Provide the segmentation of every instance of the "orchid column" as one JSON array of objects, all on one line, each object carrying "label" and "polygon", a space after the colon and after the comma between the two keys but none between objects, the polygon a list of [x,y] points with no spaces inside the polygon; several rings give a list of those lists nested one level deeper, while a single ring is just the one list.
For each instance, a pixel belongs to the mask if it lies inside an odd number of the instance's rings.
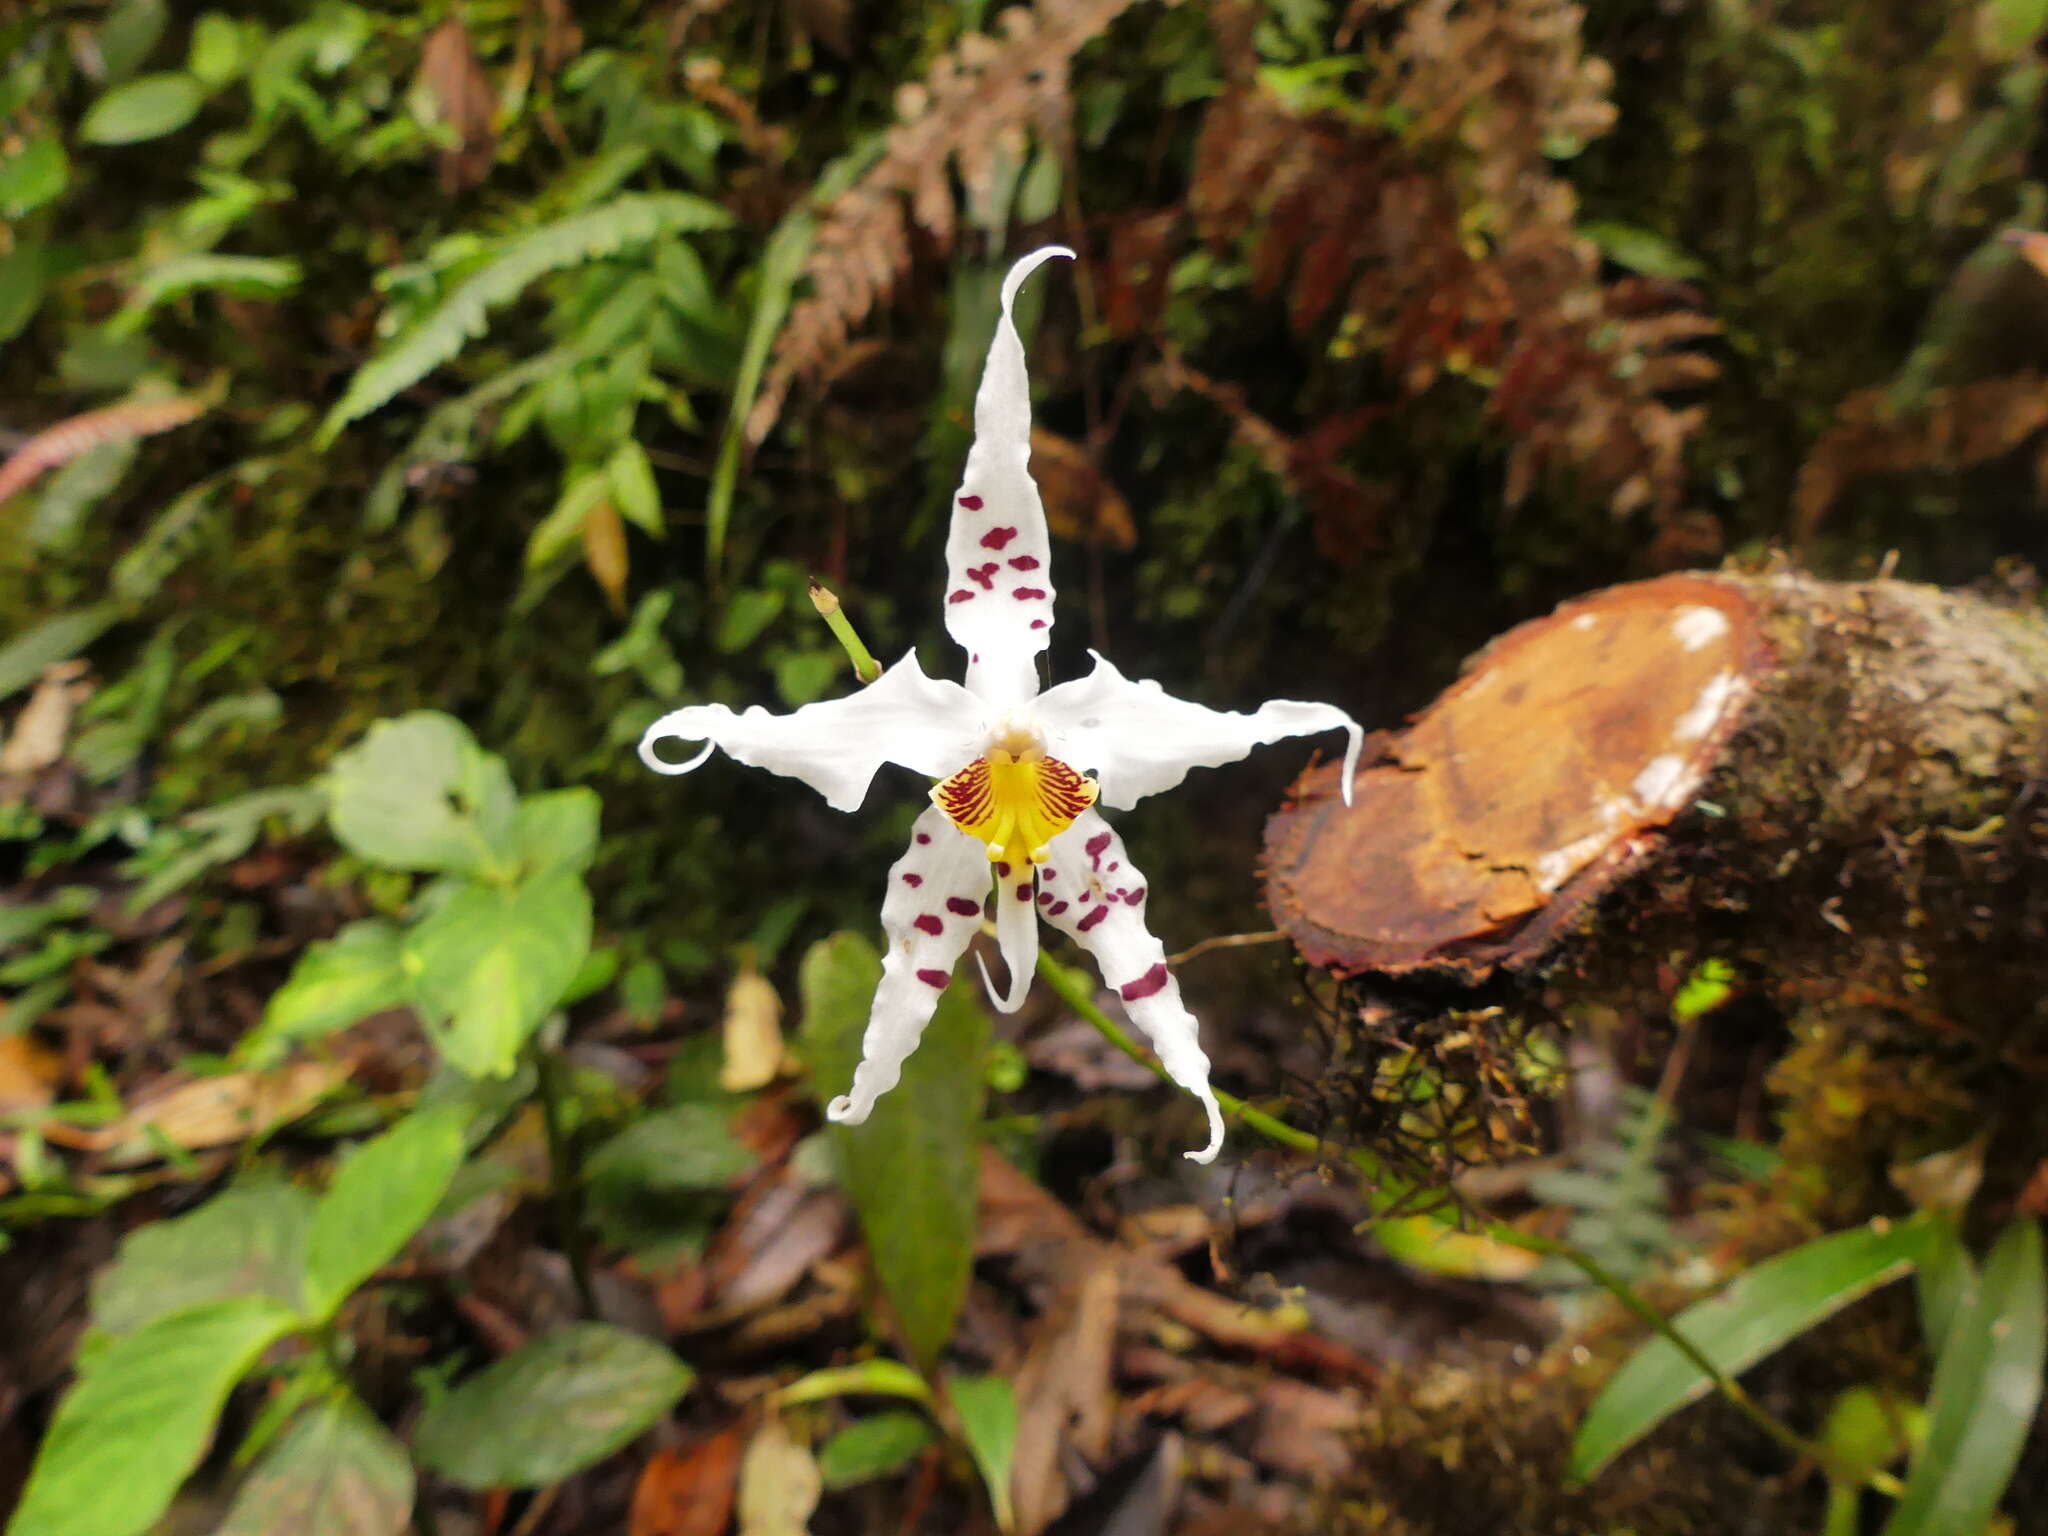
[{"label": "orchid column", "polygon": [[[1187,1156],[1208,1163],[1220,1148],[1224,1129],[1195,1024],[1143,914],[1148,886],[1096,805],[1122,810],[1180,783],[1191,768],[1224,765],[1278,739],[1342,728],[1348,737],[1343,776],[1347,803],[1362,731],[1344,712],[1328,705],[1274,699],[1250,714],[1217,711],[1167,695],[1156,682],[1129,680],[1098,653],[1090,675],[1039,692],[1038,655],[1048,646],[1054,615],[1048,532],[1038,491],[1029,474],[1030,384],[1011,309],[1020,284],[1041,263],[1073,252],[1048,246],[1017,261],[1002,286],[1002,310],[975,403],[975,440],[955,499],[946,551],[945,627],[968,656],[964,684],[928,678],[910,652],[861,692],[777,717],[757,706],[737,714],[722,704],[692,705],[663,716],[642,737],[640,757],[659,773],[688,773],[718,748],[737,760],[807,782],[837,810],[856,810],[881,764],[896,763],[938,781],[907,850],[891,870],[880,913],[888,944],[852,1090],[827,1107],[830,1119],[857,1125],[897,1080],[992,901],[1007,990],[982,977],[999,1009],[1021,1006],[1036,962],[1040,917],[1087,948],[1174,1080],[1203,1100],[1209,1123],[1209,1144]],[[666,738],[707,743],[688,762],[667,763],[653,749]]]}]

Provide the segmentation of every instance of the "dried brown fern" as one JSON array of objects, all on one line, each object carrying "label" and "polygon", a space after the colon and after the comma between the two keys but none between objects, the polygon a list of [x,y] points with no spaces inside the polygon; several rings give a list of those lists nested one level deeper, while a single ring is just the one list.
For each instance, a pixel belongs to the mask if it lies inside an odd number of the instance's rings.
[{"label": "dried brown fern", "polygon": [[[1889,407],[1890,385],[1859,391],[1842,401],[1832,425],[1819,436],[1802,465],[1794,497],[1794,538],[1802,543],[1813,536],[1830,507],[1853,480],[1872,475],[1961,470],[2011,453],[2048,426],[2048,379],[2033,371],[1996,377],[1933,392],[1922,406],[1909,412],[1895,412]],[[2037,461],[2037,475],[2048,486],[2048,450]]]},{"label": "dried brown fern", "polygon": [[[1684,444],[1699,427],[1700,412],[1672,407],[1662,396],[1713,377],[1713,361],[1683,345],[1716,330],[1685,287],[1634,280],[1603,284],[1597,251],[1574,231],[1575,198],[1551,168],[1545,146],[1589,140],[1612,125],[1607,65],[1582,53],[1578,7],[1559,0],[1419,0],[1406,8],[1391,42],[1377,52],[1365,111],[1300,113],[1244,78],[1209,109],[1198,147],[1191,203],[1199,232],[1215,246],[1229,245],[1250,229],[1254,283],[1264,292],[1287,286],[1291,323],[1304,334],[1322,326],[1334,305],[1346,343],[1378,352],[1403,394],[1420,395],[1447,373],[1463,375],[1489,390],[1489,410],[1511,437],[1507,500],[1519,502],[1542,470],[1567,471],[1623,513],[1648,504],[1667,522],[1678,513]],[[1405,123],[1399,133],[1369,124]]]},{"label": "dried brown fern", "polygon": [[952,246],[962,192],[969,207],[990,197],[1002,155],[1021,157],[1032,131],[1054,143],[1064,141],[1071,109],[1067,71],[1074,55],[1109,26],[1135,0],[1042,0],[1032,9],[1008,9],[998,19],[999,36],[971,32],[934,64],[923,82],[904,86],[898,93],[898,117],[880,161],[824,211],[804,272],[811,289],[792,309],[777,339],[764,381],[746,422],[746,440],[757,446],[772,428],[795,381],[824,374],[848,342],[850,330],[890,295],[910,262],[912,225],[926,232],[941,250]]},{"label": "dried brown fern", "polygon": [[44,473],[103,445],[154,435],[188,423],[203,414],[207,406],[195,399],[174,398],[127,403],[73,416],[32,436],[0,465],[0,504],[27,488]]}]

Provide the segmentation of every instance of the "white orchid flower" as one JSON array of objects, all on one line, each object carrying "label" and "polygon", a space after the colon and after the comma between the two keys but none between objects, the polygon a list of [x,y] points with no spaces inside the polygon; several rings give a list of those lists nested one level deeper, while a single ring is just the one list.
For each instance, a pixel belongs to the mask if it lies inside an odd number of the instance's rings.
[{"label": "white orchid flower", "polygon": [[[975,438],[954,503],[947,549],[946,629],[969,656],[964,685],[926,676],[911,652],[859,692],[779,716],[707,703],[671,711],[646,730],[639,753],[650,768],[672,775],[697,769],[717,747],[739,761],[807,782],[837,810],[854,811],[885,761],[938,780],[905,855],[892,867],[881,913],[888,944],[852,1090],[827,1106],[829,1120],[858,1125],[898,1080],[961,956],[980,928],[993,881],[997,940],[1010,977],[1007,992],[982,975],[996,1007],[1009,1012],[1021,1005],[1036,964],[1040,917],[1087,948],[1174,1080],[1203,1101],[1210,1141],[1188,1157],[1205,1164],[1219,1152],[1224,1130],[1196,1027],[1143,915],[1148,886],[1096,804],[1120,810],[1180,783],[1190,769],[1235,762],[1263,743],[1340,728],[1348,733],[1343,785],[1347,803],[1362,732],[1345,712],[1329,705],[1274,699],[1251,713],[1220,712],[1167,695],[1157,682],[1129,680],[1097,653],[1092,674],[1040,692],[1037,656],[1047,648],[1054,616],[1048,532],[1038,491],[1029,473],[1030,399],[1024,352],[1011,315],[1019,285],[1041,263],[1073,252],[1048,246],[1016,262],[1001,288],[1001,313],[975,404]],[[655,745],[670,738],[707,744],[685,763],[656,757]]]}]

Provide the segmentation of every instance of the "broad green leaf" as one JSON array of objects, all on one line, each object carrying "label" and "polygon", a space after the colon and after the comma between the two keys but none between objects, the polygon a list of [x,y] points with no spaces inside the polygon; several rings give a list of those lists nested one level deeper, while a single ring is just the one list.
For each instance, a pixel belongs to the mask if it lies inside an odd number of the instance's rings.
[{"label": "broad green leaf", "polygon": [[413,1447],[420,1462],[462,1487],[477,1489],[541,1486],[559,1481],[613,1453],[660,1420],[688,1387],[693,1373],[662,1345],[623,1329],[584,1322],[548,1333],[468,1379],[428,1407],[419,1424]]},{"label": "broad green leaf", "polygon": [[173,256],[150,266],[131,290],[120,314],[111,322],[112,334],[123,334],[138,328],[151,312],[162,303],[202,289],[218,289],[238,298],[279,299],[297,286],[302,274],[299,263],[288,259],[224,255],[204,252]]},{"label": "broad green leaf", "polygon": [[588,953],[592,928],[591,900],[579,876],[560,871],[535,877],[512,889],[468,885],[405,935],[404,958],[437,1045],[453,1066],[473,1077],[500,1077],[510,1072],[525,1041],[557,1005]]},{"label": "broad green leaf", "polygon": [[295,1314],[268,1299],[244,1296],[168,1315],[110,1342],[59,1403],[7,1536],[138,1536],[153,1526],[204,1453],[230,1389],[270,1345],[296,1326]]},{"label": "broad green leaf", "polygon": [[208,12],[200,17],[193,27],[186,70],[209,88],[217,89],[235,78],[249,61],[249,50],[245,48],[243,26],[227,15],[217,12]]},{"label": "broad green leaf", "polygon": [[514,818],[513,837],[517,857],[528,876],[558,870],[579,874],[589,868],[596,855],[601,805],[598,795],[588,788],[576,787],[527,796],[519,802]]},{"label": "broad green leaf", "polygon": [[60,197],[70,181],[70,165],[61,141],[54,132],[45,131],[27,139],[13,155],[0,161],[0,218],[20,219]]},{"label": "broad green leaf", "polygon": [[1988,39],[2000,53],[2010,56],[2018,53],[2048,29],[2048,0],[1991,0],[1986,9],[1989,18]]},{"label": "broad green leaf", "polygon": [[833,1435],[818,1452],[817,1460],[826,1490],[836,1490],[884,1477],[904,1466],[935,1439],[931,1423],[921,1414],[894,1409],[862,1419]]},{"label": "broad green leaf", "polygon": [[608,473],[614,502],[621,515],[654,537],[661,538],[665,532],[661,500],[652,469],[645,452],[635,440],[629,438],[620,444],[609,462]]},{"label": "broad green leaf", "polygon": [[405,1005],[411,994],[410,979],[402,964],[401,930],[386,921],[372,919],[350,924],[332,940],[314,944],[305,951],[287,981],[270,998],[259,1026],[239,1046],[237,1056],[245,1060],[275,1059],[289,1042],[320,1038],[380,1011]]},{"label": "broad green leaf", "polygon": [[1937,1357],[1929,1399],[1927,1431],[1902,1495],[1884,1529],[1886,1536],[1972,1536],[1986,1530],[2018,1463],[2042,1395],[2044,1355],[2048,1355],[2048,1281],[2044,1281],[2041,1231],[2037,1221],[2023,1216],[2005,1230],[1987,1258],[1980,1281],[1968,1287],[1957,1304]]},{"label": "broad green leaf", "polygon": [[464,1157],[467,1114],[456,1105],[417,1110],[387,1131],[353,1150],[343,1161],[315,1212],[307,1242],[304,1295],[308,1317],[325,1321],[371,1273],[395,1256],[434,1212]]},{"label": "broad green leaf", "polygon": [[323,1399],[303,1412],[249,1474],[215,1536],[398,1536],[409,1528],[416,1480],[404,1448],[352,1396]]},{"label": "broad green leaf", "polygon": [[459,872],[505,872],[513,859],[512,834],[517,800],[503,761],[481,749],[461,722],[435,711],[417,711],[372,725],[362,741],[335,758],[325,779],[331,799],[330,822],[337,837],[354,853],[372,863],[400,869]]},{"label": "broad green leaf", "polygon": [[70,659],[94,641],[122,616],[120,604],[104,602],[53,616],[0,646],[0,700],[37,680],[48,665]]},{"label": "broad green leaf", "polygon": [[743,589],[733,594],[719,617],[713,641],[720,651],[730,654],[743,650],[754,642],[766,627],[782,610],[785,600],[783,592],[772,589]]},{"label": "broad green leaf", "polygon": [[1440,1217],[1424,1214],[1382,1217],[1371,1225],[1371,1235],[1391,1257],[1414,1269],[1466,1278],[1506,1281],[1524,1279],[1542,1262],[1539,1255],[1475,1231],[1463,1231]]},{"label": "broad green leaf", "polygon": [[161,39],[169,20],[164,0],[116,0],[97,30],[94,40],[106,78],[111,81],[123,80],[142,64]]},{"label": "broad green leaf", "polygon": [[1009,1484],[1019,1423],[1019,1412],[1012,1384],[997,1374],[971,1377],[953,1375],[947,1379],[948,1394],[960,1422],[963,1438],[988,1490],[999,1527],[1008,1532],[1014,1523]]},{"label": "broad green leaf", "polygon": [[44,481],[27,531],[29,544],[40,550],[68,550],[75,547],[90,512],[121,483],[139,452],[139,441],[132,439],[102,443],[73,459]]},{"label": "broad green leaf", "polygon": [[185,1215],[136,1227],[123,1241],[116,1259],[97,1276],[92,1288],[92,1318],[95,1326],[114,1334],[131,1333],[167,1315],[231,1297],[267,1298],[296,1309],[300,1302],[308,1232],[315,1202],[307,1192],[273,1177],[260,1176],[237,1183]]},{"label": "broad green leaf", "polygon": [[0,342],[11,340],[25,328],[39,310],[52,273],[51,254],[33,225],[17,225],[13,231],[13,247],[0,255]]},{"label": "broad green leaf", "polygon": [[88,110],[78,133],[84,142],[106,145],[120,145],[153,140],[176,131],[191,120],[204,102],[204,91],[197,81],[183,73],[161,73],[138,77],[107,92]]},{"label": "broad green leaf", "polygon": [[1707,270],[1702,262],[1662,235],[1640,227],[1612,221],[1589,221],[1579,225],[1579,232],[1593,240],[1606,258],[1621,266],[1650,277],[1690,280],[1704,276]]},{"label": "broad green leaf", "polygon": [[[979,1130],[991,1026],[967,986],[949,987],[897,1087],[881,1098],[865,1124],[831,1128],[845,1174],[844,1185],[860,1217],[873,1267],[915,1359],[929,1368],[950,1336],[967,1292],[977,1209]],[[803,1038],[820,1098],[830,1099],[848,1090],[881,968],[873,947],[861,936],[843,932],[812,947],[802,964]]]},{"label": "broad green leaf", "polygon": [[584,1164],[592,1188],[612,1200],[628,1198],[633,1191],[718,1191],[757,1165],[758,1157],[732,1135],[729,1112],[710,1105],[686,1104],[645,1116],[600,1147]]},{"label": "broad green leaf", "polygon": [[1938,1349],[1947,1336],[1956,1311],[1964,1295],[1970,1292],[1977,1282],[1976,1268],[1962,1240],[1958,1218],[1944,1211],[1929,1215],[1927,1248],[1916,1266],[1914,1278],[1921,1328],[1931,1350]]},{"label": "broad green leaf", "polygon": [[[1927,1248],[1927,1226],[1918,1220],[1885,1225],[1877,1224],[1824,1237],[1766,1261],[1739,1276],[1720,1295],[1687,1308],[1672,1325],[1723,1372],[1737,1374],[1850,1303],[1910,1271]],[[1590,1408],[1575,1439],[1568,1476],[1583,1483],[1673,1413],[1711,1391],[1711,1380],[1669,1341],[1657,1336],[1646,1343],[1623,1365]]]}]

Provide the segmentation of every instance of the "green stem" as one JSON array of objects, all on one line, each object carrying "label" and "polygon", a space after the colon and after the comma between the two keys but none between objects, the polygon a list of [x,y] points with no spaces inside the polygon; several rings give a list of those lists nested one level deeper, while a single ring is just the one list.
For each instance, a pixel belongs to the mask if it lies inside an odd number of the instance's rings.
[{"label": "green stem", "polygon": [[867,649],[848,620],[836,595],[813,577],[808,588],[812,603],[850,659],[857,678],[863,685],[874,682],[881,674],[883,668]]},{"label": "green stem", "polygon": [[593,1319],[598,1314],[578,1193],[578,1179],[567,1137],[563,1114],[565,1099],[560,1060],[554,1051],[538,1044],[532,1049],[550,1167],[550,1191],[562,1242],[583,1314]]},{"label": "green stem", "polygon": [[[1482,1220],[1478,1230],[1491,1241],[1569,1263],[1682,1353],[1710,1381],[1723,1398],[1789,1451],[1835,1474],[1835,1463],[1824,1447],[1802,1436],[1770,1412],[1627,1283],[1578,1247],[1495,1220]],[[1167,1070],[1094,1002],[1093,988],[1084,978],[1040,950],[1037,972],[1060,998],[1118,1049],[1170,1082]],[[1215,1092],[1224,1113],[1279,1144],[1314,1156],[1331,1151],[1320,1139],[1227,1093]],[[1415,1184],[1363,1149],[1342,1149],[1346,1158],[1366,1181],[1365,1198],[1377,1213],[1422,1193]],[[1862,1481],[1894,1498],[1904,1491],[1895,1476],[1878,1470]],[[1427,1214],[1450,1202],[1446,1195],[1412,1214]]]}]

